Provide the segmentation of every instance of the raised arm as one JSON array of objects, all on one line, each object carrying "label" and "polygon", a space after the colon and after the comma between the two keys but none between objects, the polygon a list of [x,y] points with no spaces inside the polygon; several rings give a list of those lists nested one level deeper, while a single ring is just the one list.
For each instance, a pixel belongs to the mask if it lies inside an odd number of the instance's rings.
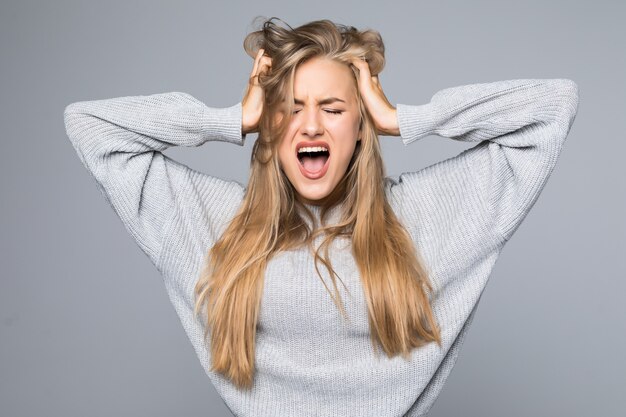
[{"label": "raised arm", "polygon": [[192,217],[199,222],[193,226],[212,229],[237,206],[243,195],[243,187],[235,181],[228,181],[198,172],[162,154],[170,146],[199,146],[208,141],[225,141],[242,146],[245,139],[242,129],[242,103],[225,108],[211,108],[188,94],[179,91],[143,96],[132,96],[72,103],[65,108],[64,117],[67,134],[83,164],[96,180],[98,187],[140,247],[157,267],[167,224],[176,216],[180,218]]},{"label": "raised arm", "polygon": [[[509,240],[537,199],[555,165],[565,139],[574,121],[578,105],[578,86],[570,79],[516,79],[460,86],[439,90],[426,105],[397,105],[397,120],[401,137],[405,145],[432,134],[478,144],[454,157],[437,163],[420,171],[402,174],[392,188],[393,193],[410,205],[422,204],[419,200],[432,199],[444,210],[462,212],[464,202],[478,202],[476,206],[485,208],[485,227],[493,227],[497,237],[503,241]],[[429,178],[437,178],[436,192],[427,182]],[[454,202],[451,207],[446,207],[447,202]]]}]

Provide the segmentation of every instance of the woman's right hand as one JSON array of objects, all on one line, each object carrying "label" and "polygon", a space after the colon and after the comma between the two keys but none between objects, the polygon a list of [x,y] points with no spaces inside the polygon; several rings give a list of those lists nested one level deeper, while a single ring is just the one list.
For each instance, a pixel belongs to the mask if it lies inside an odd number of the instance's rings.
[{"label": "woman's right hand", "polygon": [[242,101],[242,134],[258,132],[260,118],[263,110],[264,96],[263,88],[259,85],[258,76],[266,73],[271,67],[271,58],[264,55],[264,49],[260,49],[257,54],[249,80],[245,95]]}]

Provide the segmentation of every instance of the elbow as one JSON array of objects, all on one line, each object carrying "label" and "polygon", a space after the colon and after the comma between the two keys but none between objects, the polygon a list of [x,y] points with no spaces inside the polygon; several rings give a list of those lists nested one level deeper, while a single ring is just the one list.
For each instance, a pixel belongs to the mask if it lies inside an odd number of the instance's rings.
[{"label": "elbow", "polygon": [[578,110],[579,94],[579,89],[577,83],[570,79],[558,79],[558,91],[556,95],[559,101],[559,121],[563,124],[563,128],[568,132],[573,124]]},{"label": "elbow", "polygon": [[71,133],[72,122],[75,112],[75,103],[71,103],[73,104],[70,104],[65,107],[63,116],[64,120],[64,124],[67,135],[71,137],[70,133]]},{"label": "elbow", "polygon": [[[547,147],[546,151],[550,154],[558,154],[562,147],[568,136],[577,114],[578,108],[579,95],[577,83],[570,79],[563,78],[555,79],[543,80],[546,87],[544,91],[544,104],[542,104],[542,111],[543,119],[536,124],[543,127],[545,133],[538,141],[536,145],[540,147]],[[550,140],[545,140],[547,136]]]},{"label": "elbow", "polygon": [[79,102],[74,102],[67,105],[64,110],[64,123],[67,134],[71,136],[82,131],[82,127],[86,125],[93,117],[88,108],[88,102],[78,101]]},{"label": "elbow", "polygon": [[65,107],[64,112],[64,123],[66,131],[68,135],[72,132],[73,126],[75,123],[76,117],[79,113],[78,107],[76,102],[70,104]]},{"label": "elbow", "polygon": [[578,109],[579,93],[577,83],[570,79],[564,78],[546,80],[551,87],[545,90],[547,103],[543,108],[544,113],[547,117],[545,121],[548,126],[555,132],[555,139],[562,143],[565,140],[575,120]]},{"label": "elbow", "polygon": [[95,118],[85,111],[85,108],[82,102],[75,102],[66,106],[64,110],[64,125],[66,132],[66,134],[76,149],[84,145],[83,142],[90,136],[89,131],[93,132],[97,121]]},{"label": "elbow", "polygon": [[72,143],[76,143],[77,125],[77,115],[79,114],[76,109],[75,102],[65,107],[64,112],[64,124],[66,133],[69,138],[72,142]]},{"label": "elbow", "polygon": [[80,108],[82,102],[74,102],[67,105],[66,106],[64,110],[64,119],[66,120],[73,114],[81,113]]}]

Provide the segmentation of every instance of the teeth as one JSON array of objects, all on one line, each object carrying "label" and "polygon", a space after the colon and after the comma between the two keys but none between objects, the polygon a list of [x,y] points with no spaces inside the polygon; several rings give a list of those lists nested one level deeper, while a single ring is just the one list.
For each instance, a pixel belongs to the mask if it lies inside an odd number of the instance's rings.
[{"label": "teeth", "polygon": [[298,153],[307,152],[315,152],[328,151],[327,147],[317,146],[315,147],[303,147],[298,150]]}]

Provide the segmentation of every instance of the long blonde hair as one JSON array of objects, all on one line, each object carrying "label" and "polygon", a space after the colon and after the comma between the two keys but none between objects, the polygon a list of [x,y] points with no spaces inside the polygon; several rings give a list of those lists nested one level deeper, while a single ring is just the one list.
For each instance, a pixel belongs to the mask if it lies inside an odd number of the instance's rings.
[{"label": "long blonde hair", "polygon": [[[314,221],[314,214],[296,198],[296,191],[279,165],[278,146],[289,125],[289,117],[275,118],[280,114],[292,115],[294,75],[298,65],[313,57],[321,56],[349,65],[353,57],[366,57],[373,75],[380,73],[384,66],[384,44],[379,33],[372,30],[362,31],[326,20],[314,21],[293,29],[279,26],[271,18],[264,22],[262,28],[247,35],[243,49],[253,58],[261,47],[272,60],[272,68],[258,79],[265,92],[264,110],[259,125],[259,134],[252,151],[249,182],[240,208],[220,238],[209,251],[195,289],[196,300],[194,312],[196,316],[206,306],[205,340],[210,332],[211,370],[221,373],[240,388],[250,388],[253,384],[256,329],[267,262],[278,252],[307,245],[314,252],[315,268],[320,261],[329,271],[335,290],[335,297],[320,278],[345,319],[347,315],[335,281],[336,274],[329,260],[329,246],[337,236],[351,237],[353,256],[358,267],[368,307],[371,338],[374,351],[378,352],[378,343],[389,357],[401,354],[406,359],[413,348],[435,341],[441,346],[440,330],[433,315],[429,298],[432,289],[425,267],[408,233],[394,213],[385,195],[385,173],[377,132],[361,98],[357,93],[363,133],[344,176],[333,192],[320,203],[321,226],[313,231],[299,213]],[[343,206],[340,222],[329,226],[323,221],[331,207]],[[313,248],[312,242],[319,235],[326,236],[317,250]],[[351,65],[356,81],[359,71]]]}]

